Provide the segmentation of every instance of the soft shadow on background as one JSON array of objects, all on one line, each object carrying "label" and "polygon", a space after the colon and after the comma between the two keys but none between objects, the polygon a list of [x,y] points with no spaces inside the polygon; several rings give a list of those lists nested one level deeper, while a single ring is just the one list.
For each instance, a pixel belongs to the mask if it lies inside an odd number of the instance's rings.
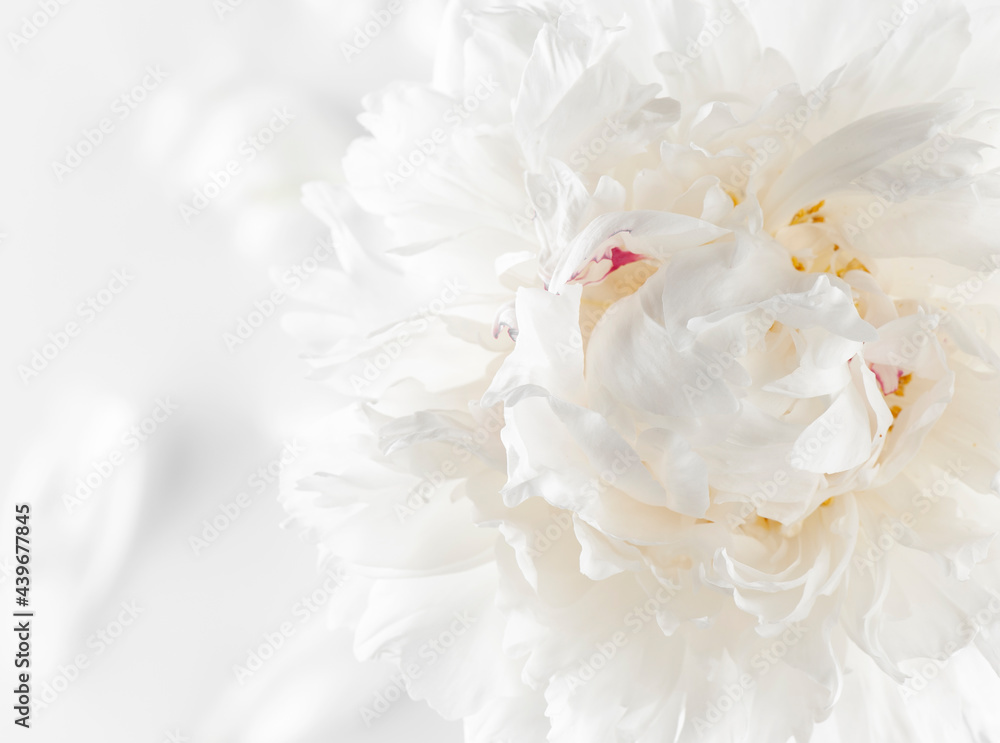
[{"label": "soft shadow on background", "polygon": [[[294,341],[282,334],[279,310],[268,315],[270,293],[288,272],[308,280],[307,259],[324,230],[300,205],[300,185],[313,179],[341,182],[340,159],[349,140],[362,132],[356,121],[363,95],[396,79],[427,80],[443,10],[440,0],[402,0],[399,13],[349,61],[342,50],[388,1],[250,0],[11,0],[1,14],[0,85],[5,103],[0,215],[0,310],[4,319],[0,495],[0,605],[8,612],[13,600],[13,503],[33,503],[33,681],[42,702],[28,734],[1,720],[3,740],[126,742],[307,743],[326,741],[459,741],[462,728],[405,699],[377,703],[383,712],[367,726],[359,710],[387,697],[389,669],[354,662],[347,635],[326,628],[323,605],[338,583],[318,570],[316,550],[282,525],[275,481],[284,461],[295,456],[295,433],[324,400],[323,388],[308,381]],[[3,687],[13,680],[11,632],[0,634]]]}]

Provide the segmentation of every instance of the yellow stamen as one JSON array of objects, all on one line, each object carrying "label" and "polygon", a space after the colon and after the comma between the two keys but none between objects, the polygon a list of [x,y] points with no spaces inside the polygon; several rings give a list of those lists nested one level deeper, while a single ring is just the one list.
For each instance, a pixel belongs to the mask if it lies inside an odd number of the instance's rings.
[{"label": "yellow stamen", "polygon": [[905,391],[905,387],[911,382],[912,378],[912,373],[902,376],[899,380],[898,386],[894,394],[901,397],[904,396]]},{"label": "yellow stamen", "polygon": [[855,258],[853,258],[847,265],[836,272],[838,277],[843,277],[848,272],[855,270],[859,270],[870,274],[870,272],[865,265]]},{"label": "yellow stamen", "polygon": [[826,217],[818,216],[813,216],[826,204],[824,199],[811,207],[802,209],[797,212],[790,222],[790,226],[811,222],[824,222]]}]

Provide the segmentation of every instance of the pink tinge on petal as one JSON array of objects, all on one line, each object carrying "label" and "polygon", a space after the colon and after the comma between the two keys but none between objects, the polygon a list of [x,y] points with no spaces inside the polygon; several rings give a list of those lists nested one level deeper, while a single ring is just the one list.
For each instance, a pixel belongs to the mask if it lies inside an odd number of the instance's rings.
[{"label": "pink tinge on petal", "polygon": [[900,380],[904,374],[903,370],[898,367],[891,365],[873,363],[868,366],[876,377],[879,386],[884,396],[897,392],[896,391],[899,387]]},{"label": "pink tinge on petal", "polygon": [[646,259],[643,255],[637,254],[617,246],[613,246],[602,255],[592,259],[580,270],[571,277],[570,281],[588,284],[599,282],[615,271],[627,265]]},{"label": "pink tinge on petal", "polygon": [[504,305],[499,309],[495,318],[493,329],[493,338],[498,339],[501,333],[506,331],[511,340],[516,341],[518,333],[517,323],[515,309],[515,303],[512,300]]},{"label": "pink tinge on petal", "polygon": [[626,265],[646,259],[644,255],[637,254],[616,246],[611,249],[612,272]]}]

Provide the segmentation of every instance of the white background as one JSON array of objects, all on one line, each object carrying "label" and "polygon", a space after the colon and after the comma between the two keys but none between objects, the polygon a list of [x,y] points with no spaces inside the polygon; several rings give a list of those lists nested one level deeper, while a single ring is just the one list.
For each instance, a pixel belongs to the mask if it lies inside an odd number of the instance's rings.
[{"label": "white background", "polygon": [[[359,713],[386,686],[387,669],[354,662],[347,635],[327,629],[321,612],[301,620],[301,602],[321,584],[315,548],[281,525],[284,518],[273,482],[259,494],[248,482],[326,402],[274,316],[233,351],[222,340],[274,288],[269,274],[286,270],[309,253],[324,229],[299,205],[301,184],[313,180],[341,181],[340,160],[347,142],[362,132],[356,121],[363,95],[396,79],[427,80],[442,12],[438,0],[403,0],[403,11],[357,56],[348,62],[341,47],[384,1],[245,0],[223,13],[215,0],[69,0],[24,44],[13,38],[50,0],[7,0],[0,15],[0,84],[4,106],[0,144],[0,313],[5,331],[0,350],[0,562],[0,608],[9,619],[13,604],[13,504],[32,503],[33,684],[38,695],[47,684],[56,699],[35,714],[30,733],[13,726],[13,694],[7,691],[0,707],[0,740],[151,742],[169,741],[296,743],[327,741],[460,741],[462,728],[407,700],[397,701],[368,728]],[[203,212],[186,222],[177,208],[233,158],[242,162],[241,172]],[[239,684],[232,670],[286,621],[295,631],[249,680]],[[276,106],[296,117],[251,163],[239,154],[240,143],[267,125]],[[197,556],[190,540],[243,491],[251,504]],[[105,117],[115,128],[61,181],[52,168]],[[80,333],[26,383],[18,369],[71,321]],[[178,407],[134,452],[124,449],[122,438],[166,397]],[[125,461],[79,505],[63,497],[115,449]],[[123,269],[136,278],[90,322],[77,308]],[[169,75],[123,120],[111,107],[158,64]],[[0,634],[0,688],[12,690],[14,642],[10,631]],[[108,646],[97,631],[117,633],[123,603],[141,611]]]}]

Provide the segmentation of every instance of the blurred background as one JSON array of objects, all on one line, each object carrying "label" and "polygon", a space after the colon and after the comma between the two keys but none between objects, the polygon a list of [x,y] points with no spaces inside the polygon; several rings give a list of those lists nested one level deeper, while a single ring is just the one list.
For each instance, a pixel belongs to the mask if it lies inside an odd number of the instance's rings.
[{"label": "blurred background", "polygon": [[[340,160],[347,143],[362,132],[356,120],[364,94],[397,79],[429,80],[443,0],[171,0],[8,0],[0,14],[0,88],[5,105],[0,141],[0,305],[6,342],[0,345],[0,607],[9,621],[14,607],[14,505],[32,504],[32,685],[37,703],[30,732],[13,726],[13,694],[4,699],[0,740],[249,743],[460,741],[461,727],[394,693],[388,668],[355,662],[347,635],[327,628],[323,609],[339,579],[319,572],[315,548],[281,525],[285,517],[277,501],[277,475],[296,453],[295,433],[327,402],[322,388],[305,380],[306,368],[279,321],[288,304],[272,307],[273,278],[290,272],[307,282],[312,253],[325,230],[300,205],[301,184],[314,180],[341,182]],[[15,683],[15,634],[0,632],[0,688]]]}]

